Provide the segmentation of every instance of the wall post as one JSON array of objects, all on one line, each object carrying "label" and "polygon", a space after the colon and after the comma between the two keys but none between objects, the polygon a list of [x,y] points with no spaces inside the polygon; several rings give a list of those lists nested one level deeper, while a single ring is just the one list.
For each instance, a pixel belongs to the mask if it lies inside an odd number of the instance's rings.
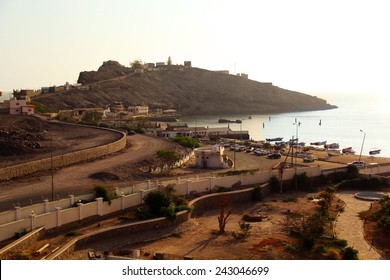
[{"label": "wall post", "polygon": [[21,207],[19,206],[15,206],[15,221],[19,220],[20,218],[20,211]]},{"label": "wall post", "polygon": [[123,192],[121,194],[121,210],[124,210],[125,208],[125,196]]},{"label": "wall post", "polygon": [[190,193],[191,189],[191,180],[187,180],[187,195]]},{"label": "wall post", "polygon": [[97,213],[99,216],[103,216],[103,198],[99,197],[97,199],[96,197],[97,205]]},{"label": "wall post", "polygon": [[56,207],[56,213],[57,223],[57,227],[60,227],[62,225],[61,216],[61,207]]},{"label": "wall post", "polygon": [[84,204],[82,203],[77,203],[77,204],[79,211],[79,220],[81,221],[83,218],[83,208]]},{"label": "wall post", "polygon": [[48,213],[50,211],[49,204],[49,200],[48,199],[44,199],[44,209],[45,213]]},{"label": "wall post", "polygon": [[30,220],[31,230],[34,230],[36,227],[36,213],[35,215],[33,210],[30,215],[28,216],[30,216]]},{"label": "wall post", "polygon": [[70,203],[70,207],[72,207],[75,203],[75,196],[73,195],[69,195]]}]

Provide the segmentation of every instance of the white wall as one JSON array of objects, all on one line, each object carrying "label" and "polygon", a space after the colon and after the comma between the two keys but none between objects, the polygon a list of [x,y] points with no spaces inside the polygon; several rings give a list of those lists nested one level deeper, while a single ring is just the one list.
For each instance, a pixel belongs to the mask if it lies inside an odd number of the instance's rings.
[{"label": "white wall", "polygon": [[[77,221],[81,218],[85,218],[96,215],[106,215],[120,210],[126,208],[142,204],[145,196],[150,192],[156,190],[156,181],[151,181],[148,183],[138,184],[134,189],[138,191],[133,194],[125,195],[128,191],[132,192],[133,187],[118,188],[117,192],[123,192],[124,196],[120,196],[112,201],[111,206],[106,202],[102,203],[101,213],[99,210],[99,202],[95,201],[75,207],[70,208],[72,199],[76,204],[79,199],[91,199],[94,195],[87,195],[80,198],[76,197],[53,202],[48,202],[21,208],[19,210],[21,220],[15,221],[16,217],[15,211],[9,211],[0,214],[0,241],[13,237],[15,233],[24,229],[31,230],[44,225],[46,229]],[[185,179],[164,182],[165,187],[170,183],[175,183],[174,187],[179,194],[186,195],[191,191],[203,192],[211,189],[217,186],[231,187],[234,183],[241,181],[242,185],[262,184],[269,181],[272,176],[279,176],[277,170],[268,171],[263,172],[259,172],[255,174],[239,175],[220,177],[208,177]],[[298,175],[305,172],[310,176],[316,176],[320,175],[322,171],[319,167],[314,166],[306,168],[292,169],[285,170],[283,177],[284,180],[292,179],[296,171]],[[378,168],[390,169],[390,165]],[[35,223],[35,228],[31,227],[33,218]],[[49,209],[50,213],[45,213],[45,208]],[[34,211],[34,218],[31,217],[31,211]],[[69,207],[65,209],[55,207]]]}]

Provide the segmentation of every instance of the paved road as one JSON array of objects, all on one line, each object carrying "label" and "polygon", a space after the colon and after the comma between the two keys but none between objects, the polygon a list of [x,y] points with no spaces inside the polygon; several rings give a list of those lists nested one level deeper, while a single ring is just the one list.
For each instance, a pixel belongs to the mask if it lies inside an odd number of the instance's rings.
[{"label": "paved road", "polygon": [[346,203],[345,211],[340,214],[336,222],[336,236],[340,239],[347,240],[348,246],[352,246],[359,251],[359,259],[366,260],[376,260],[381,259],[381,256],[368,244],[364,238],[363,231],[363,221],[359,218],[358,214],[363,211],[368,210],[371,202],[357,199],[354,197],[354,193],[350,192],[344,192],[338,194],[339,198]]},{"label": "paved road", "polygon": [[[102,159],[93,161],[64,168],[59,170],[54,173],[54,190],[55,196],[64,197],[71,193],[76,194],[90,193],[92,185],[97,182],[87,177],[91,174],[105,170],[109,168],[125,164],[134,163],[155,155],[157,150],[167,148],[170,144],[165,140],[137,134],[133,136],[128,136],[127,140],[132,146],[124,151]],[[32,202],[41,202],[43,197],[51,198],[51,175],[45,175],[43,176],[37,176],[33,178],[20,180],[8,183],[4,183],[0,185],[0,211],[12,209],[18,203],[22,206],[30,204]]]}]

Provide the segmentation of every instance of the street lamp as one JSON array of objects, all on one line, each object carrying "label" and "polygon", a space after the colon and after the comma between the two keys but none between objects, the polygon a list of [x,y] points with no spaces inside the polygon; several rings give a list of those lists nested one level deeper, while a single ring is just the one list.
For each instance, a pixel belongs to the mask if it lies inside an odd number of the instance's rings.
[{"label": "street lamp", "polygon": [[[298,128],[300,127],[301,123],[299,120],[298,122],[296,117],[295,120],[294,124],[296,127],[296,139],[295,141],[293,137],[292,146],[292,152],[293,150],[294,145],[296,142],[297,147],[296,152],[297,154],[298,148]],[[296,191],[298,190],[298,186],[297,169],[297,155],[295,155],[295,162],[294,166],[295,170],[295,187]],[[294,154],[291,155],[294,156]]]},{"label": "street lamp", "polygon": [[359,157],[359,163],[361,161],[361,157],[364,144],[365,140],[366,134],[363,130],[360,129],[360,132],[364,133],[363,139],[361,147],[361,149]]}]

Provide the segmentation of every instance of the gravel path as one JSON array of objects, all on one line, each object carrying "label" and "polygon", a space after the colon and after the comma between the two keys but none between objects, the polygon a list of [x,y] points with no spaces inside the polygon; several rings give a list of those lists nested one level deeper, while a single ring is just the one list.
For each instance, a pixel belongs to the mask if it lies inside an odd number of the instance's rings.
[{"label": "gravel path", "polygon": [[336,234],[339,239],[343,239],[348,241],[348,245],[353,247],[359,251],[359,259],[366,260],[377,260],[382,258],[375,249],[373,249],[371,245],[367,243],[364,237],[363,228],[363,221],[358,217],[359,213],[368,209],[369,209],[371,202],[357,199],[354,197],[354,193],[349,192],[338,193],[338,197],[346,203],[345,210],[344,212],[340,213],[336,223]]}]

